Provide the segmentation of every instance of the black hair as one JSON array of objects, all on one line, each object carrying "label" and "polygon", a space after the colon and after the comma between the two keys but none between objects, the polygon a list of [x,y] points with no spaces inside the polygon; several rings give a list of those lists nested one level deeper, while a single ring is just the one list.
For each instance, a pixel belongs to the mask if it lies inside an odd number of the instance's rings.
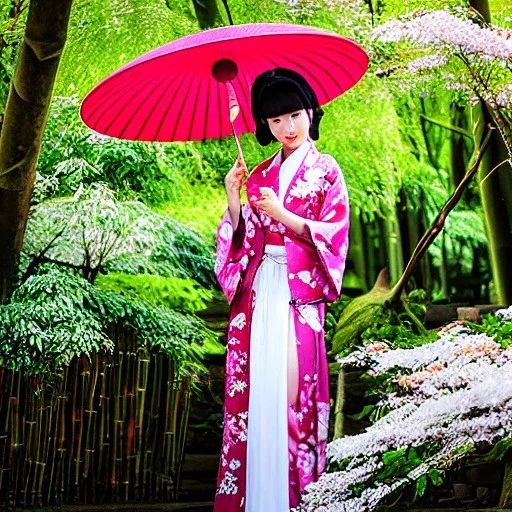
[{"label": "black hair", "polygon": [[259,75],[255,80],[251,89],[251,99],[252,113],[256,126],[256,138],[263,147],[276,140],[270,130],[267,119],[279,116],[288,113],[304,109],[312,111],[312,115],[309,132],[310,137],[314,140],[319,139],[319,124],[324,112],[320,107],[316,94],[304,77],[295,71],[284,68],[275,68]]}]

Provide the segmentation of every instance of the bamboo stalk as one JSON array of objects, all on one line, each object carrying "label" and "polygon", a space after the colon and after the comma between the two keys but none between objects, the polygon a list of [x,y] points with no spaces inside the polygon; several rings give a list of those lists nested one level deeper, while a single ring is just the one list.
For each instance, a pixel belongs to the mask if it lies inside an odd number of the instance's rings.
[{"label": "bamboo stalk", "polygon": [[135,486],[135,499],[142,499],[142,493],[140,487],[143,481],[142,466],[144,443],[143,435],[144,431],[145,403],[148,379],[148,369],[150,360],[146,350],[143,352],[139,350],[138,357],[137,392],[138,394],[136,424],[136,433],[137,445],[136,450],[135,473],[137,480]]},{"label": "bamboo stalk", "polygon": [[86,478],[90,476],[93,467],[92,458],[95,452],[94,445],[96,430],[96,418],[97,410],[95,410],[95,395],[98,378],[98,356],[96,353],[93,358],[93,364],[90,373],[91,377],[89,383],[87,405],[85,412],[87,415],[87,422],[85,446],[85,454],[83,474]]},{"label": "bamboo stalk", "polygon": [[[38,507],[42,507],[43,503],[43,482],[46,466],[49,432],[49,423],[51,416],[51,408],[48,408],[45,403],[46,389],[40,384],[41,388],[39,390],[39,395],[37,398],[39,412],[38,417],[39,418],[37,446],[36,459],[36,475],[34,484],[36,485],[35,503]],[[50,412],[50,418],[48,418],[48,412]]]},{"label": "bamboo stalk", "polygon": [[28,393],[27,391],[28,402],[27,413],[23,422],[24,427],[28,429],[28,433],[25,433],[24,438],[26,441],[26,452],[25,459],[28,464],[27,477],[25,481],[24,494],[24,505],[29,505],[33,503],[33,497],[35,492],[34,485],[36,470],[34,456],[35,449],[33,444],[37,444],[34,434],[36,422],[34,417],[36,416],[34,395],[32,391],[33,387],[33,382],[29,380]]},{"label": "bamboo stalk", "polygon": [[113,501],[118,501],[119,497],[119,475],[121,474],[120,467],[119,446],[121,434],[120,430],[122,426],[121,411],[121,394],[123,359],[124,353],[119,351],[118,356],[117,372],[113,370],[114,382],[114,408],[113,431],[112,473],[111,480]]},{"label": "bamboo stalk", "polygon": [[[130,351],[136,344],[133,332],[115,329],[110,334],[119,346],[127,347],[128,351],[116,353],[111,359],[96,353],[89,366],[88,360],[77,358],[64,370],[62,381],[52,389],[42,387],[39,394],[34,393],[34,386],[39,386],[39,381],[0,368],[0,452],[3,464],[0,468],[0,500],[12,497],[17,504],[44,506],[55,503],[104,503],[110,501],[176,499],[179,483],[190,403],[190,382],[176,379],[174,361],[163,354],[150,354],[147,348]],[[12,460],[13,468],[5,464]]]},{"label": "bamboo stalk", "polygon": [[181,481],[181,472],[183,464],[184,455],[190,414],[191,398],[191,384],[190,377],[188,377],[181,383],[185,388],[183,395],[184,395],[184,402],[180,414],[180,425],[178,430],[179,438],[179,460],[177,466],[174,471],[174,488],[173,499],[178,500],[178,492]]},{"label": "bamboo stalk", "polygon": [[107,361],[102,361],[102,370],[100,374],[101,380],[99,402],[100,400],[99,409],[101,411],[100,418],[100,429],[98,441],[98,447],[97,468],[96,472],[99,483],[100,481],[104,486],[104,493],[106,493],[106,484],[108,481],[107,475],[108,467],[108,455],[105,455],[105,447],[109,447],[108,436],[108,428],[105,428],[108,424],[110,402],[108,394],[108,376],[110,373],[107,366]]},{"label": "bamboo stalk", "polygon": [[50,104],[55,78],[66,39],[72,0],[31,0],[26,23],[24,37],[6,104],[0,139],[0,248],[0,283],[2,302],[7,300],[16,280],[16,270],[23,241],[28,213],[36,172],[36,167]]},{"label": "bamboo stalk", "polygon": [[338,378],[335,411],[334,410],[335,418],[334,435],[334,439],[337,439],[343,436],[344,428],[344,417],[345,395],[345,372],[343,368],[344,367],[340,367]]}]

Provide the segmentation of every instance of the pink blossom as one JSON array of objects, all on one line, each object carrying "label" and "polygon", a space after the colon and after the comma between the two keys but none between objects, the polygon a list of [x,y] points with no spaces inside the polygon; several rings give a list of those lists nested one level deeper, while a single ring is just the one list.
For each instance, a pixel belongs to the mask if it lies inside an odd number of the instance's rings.
[{"label": "pink blossom", "polygon": [[468,19],[463,19],[445,10],[426,11],[407,21],[392,20],[374,29],[372,37],[383,42],[397,42],[406,40],[427,48],[431,47],[452,52],[460,52],[470,55],[477,55],[506,61],[512,58],[512,40],[511,33],[502,29],[494,27],[482,27]]},{"label": "pink blossom", "polygon": [[445,65],[448,61],[448,55],[433,54],[431,55],[427,55],[413,60],[408,63],[407,66],[408,71],[412,73],[416,73],[420,71],[429,70],[441,67]]}]

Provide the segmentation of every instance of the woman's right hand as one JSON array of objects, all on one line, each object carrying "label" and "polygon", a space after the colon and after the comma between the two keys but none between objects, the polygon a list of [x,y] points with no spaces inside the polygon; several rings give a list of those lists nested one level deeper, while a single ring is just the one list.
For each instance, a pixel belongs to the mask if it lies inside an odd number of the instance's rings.
[{"label": "woman's right hand", "polygon": [[243,160],[239,157],[235,164],[225,177],[225,185],[228,201],[228,207],[234,231],[236,230],[239,222],[241,208],[240,197],[240,192],[242,187],[245,183],[248,174],[246,166]]},{"label": "woman's right hand", "polygon": [[233,200],[240,199],[240,192],[242,187],[245,183],[248,174],[246,166],[242,159],[238,158],[235,164],[227,174],[225,178],[225,186],[227,195],[229,200]]}]

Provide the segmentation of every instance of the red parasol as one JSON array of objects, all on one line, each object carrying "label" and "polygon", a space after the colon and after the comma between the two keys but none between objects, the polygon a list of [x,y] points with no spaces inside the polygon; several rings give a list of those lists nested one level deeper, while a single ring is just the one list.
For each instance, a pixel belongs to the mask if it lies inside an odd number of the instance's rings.
[{"label": "red parasol", "polygon": [[283,67],[295,70],[304,76],[314,89],[321,104],[325,104],[346,91],[357,83],[367,70],[368,58],[364,50],[352,40],[313,27],[285,24],[248,24],[218,28],[185,37],[162,46],[132,61],[99,83],[82,102],[81,115],[86,125],[103,134],[124,139],[144,141],[185,141],[224,137],[232,133],[246,133],[254,130],[250,104],[250,88],[256,76],[270,68]]}]

